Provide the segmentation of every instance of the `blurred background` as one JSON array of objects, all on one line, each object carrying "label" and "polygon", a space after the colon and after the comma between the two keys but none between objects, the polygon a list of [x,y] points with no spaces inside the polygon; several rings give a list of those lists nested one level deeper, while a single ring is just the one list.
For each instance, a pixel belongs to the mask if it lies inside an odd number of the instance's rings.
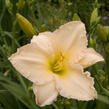
[{"label": "blurred background", "polygon": [[30,42],[31,37],[27,36],[22,30],[19,25],[16,17],[16,13],[19,13],[27,19],[32,24],[35,29],[36,33],[47,31],[52,31],[59,27],[61,25],[70,21],[75,20],[80,20],[85,23],[86,28],[87,32],[87,36],[89,43],[89,47],[93,47],[95,49],[104,56],[105,60],[105,63],[99,63],[88,68],[87,70],[93,72],[92,75],[94,77],[95,81],[95,86],[98,93],[98,99],[93,101],[87,101],[89,102],[73,100],[64,98],[60,96],[58,97],[57,101],[52,104],[48,106],[43,107],[42,109],[109,109],[109,42],[109,26],[108,28],[109,22],[109,0],[0,0],[0,109],[41,109],[35,103],[35,98],[32,89],[32,83],[21,76],[12,66],[8,60],[8,59],[12,53],[16,52],[17,48],[26,44]]}]

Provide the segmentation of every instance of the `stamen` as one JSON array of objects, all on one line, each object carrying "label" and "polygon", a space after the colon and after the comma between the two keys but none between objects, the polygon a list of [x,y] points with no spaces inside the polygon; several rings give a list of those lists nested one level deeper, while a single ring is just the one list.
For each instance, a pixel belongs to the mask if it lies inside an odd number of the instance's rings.
[{"label": "stamen", "polygon": [[57,73],[62,73],[64,71],[65,67],[65,59],[61,51],[59,54],[55,56],[55,58],[51,61],[53,62],[49,64],[51,64],[51,67],[50,67],[53,72],[59,74]]}]

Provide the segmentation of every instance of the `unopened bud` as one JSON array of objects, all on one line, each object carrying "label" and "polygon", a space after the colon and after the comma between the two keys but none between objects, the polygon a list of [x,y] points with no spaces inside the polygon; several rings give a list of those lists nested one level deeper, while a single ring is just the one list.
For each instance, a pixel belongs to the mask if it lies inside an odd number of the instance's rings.
[{"label": "unopened bud", "polygon": [[96,49],[96,39],[92,39],[90,36],[89,44],[90,42],[90,46]]},{"label": "unopened bud", "polygon": [[81,21],[80,18],[77,13],[74,13],[73,18],[72,20],[75,21]]},{"label": "unopened bud", "polygon": [[23,6],[24,8],[25,2],[24,0],[23,0],[19,0],[16,4],[18,10],[22,10]]},{"label": "unopened bud", "polygon": [[21,15],[17,13],[16,16],[17,16],[17,20],[21,28],[26,35],[31,37],[36,34],[36,32],[34,28],[30,22],[24,17]]},{"label": "unopened bud", "polygon": [[106,29],[107,35],[107,39],[109,42],[109,26],[104,26],[105,31]]},{"label": "unopened bud", "polygon": [[9,12],[12,14],[13,6],[13,5],[10,0],[5,0],[6,7],[7,7]]},{"label": "unopened bud", "polygon": [[97,32],[98,36],[101,40],[105,42],[106,40],[107,42],[107,31],[104,27],[99,24],[97,26]]},{"label": "unopened bud", "polygon": [[105,49],[106,53],[109,53],[109,43],[105,44]]}]

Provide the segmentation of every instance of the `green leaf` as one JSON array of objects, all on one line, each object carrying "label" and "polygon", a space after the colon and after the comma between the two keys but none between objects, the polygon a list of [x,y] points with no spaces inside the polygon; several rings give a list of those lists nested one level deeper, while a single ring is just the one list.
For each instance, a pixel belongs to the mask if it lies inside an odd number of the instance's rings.
[{"label": "green leaf", "polygon": [[[20,105],[16,98],[13,96],[8,92],[4,92],[0,93],[0,102],[3,106],[4,107],[6,108],[4,109],[23,109]],[[7,98],[8,98],[8,99],[7,100]],[[1,109],[1,108],[0,107],[0,109]]]},{"label": "green leaf", "polygon": [[102,101],[104,103],[109,104],[109,98],[107,96],[101,95],[98,94],[98,96],[97,100]]},{"label": "green leaf", "polygon": [[13,95],[17,98],[30,109],[32,108],[35,109],[39,109],[37,108],[39,107],[35,106],[34,102],[31,97],[27,95],[25,91],[21,86],[22,85],[20,85],[9,80],[5,77],[4,78],[1,74],[0,77],[0,84],[6,89]]}]

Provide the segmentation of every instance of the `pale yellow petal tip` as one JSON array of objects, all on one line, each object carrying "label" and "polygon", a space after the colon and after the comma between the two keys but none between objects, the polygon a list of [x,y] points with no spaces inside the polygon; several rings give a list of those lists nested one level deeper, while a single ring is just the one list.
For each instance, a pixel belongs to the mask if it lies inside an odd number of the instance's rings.
[{"label": "pale yellow petal tip", "polygon": [[40,33],[39,32],[39,36],[48,36],[52,34],[52,32],[48,31]]},{"label": "pale yellow petal tip", "polygon": [[18,54],[15,53],[11,55],[8,59],[12,64],[13,62],[14,57]]},{"label": "pale yellow petal tip", "polygon": [[101,61],[105,61],[103,56],[101,54]]},{"label": "pale yellow petal tip", "polygon": [[44,107],[44,106],[52,104],[53,102],[57,100],[58,92],[55,86],[55,81],[52,81],[46,84],[40,85],[33,84],[33,91],[35,95],[36,104],[40,106],[40,107]]},{"label": "pale yellow petal tip", "polygon": [[[17,49],[16,53],[14,53],[7,59],[12,63],[13,62],[15,57],[20,54],[21,51],[24,46],[20,48],[17,48]],[[29,45],[28,43],[27,45]]]},{"label": "pale yellow petal tip", "polygon": [[97,62],[95,63],[100,62],[104,62],[105,61],[103,57],[103,56],[98,53],[97,52],[98,56],[95,61]]},{"label": "pale yellow petal tip", "polygon": [[37,37],[38,36],[34,35],[31,40],[31,43],[36,43],[37,39]]},{"label": "pale yellow petal tip", "polygon": [[[28,44],[26,45],[25,45],[19,48],[17,48],[17,51],[11,55],[8,59],[10,62],[17,56],[20,55],[21,52],[26,49],[32,46],[34,46],[34,44]],[[35,38],[35,35],[34,36]]]},{"label": "pale yellow petal tip", "polygon": [[11,62],[12,58],[12,55],[7,59]]},{"label": "pale yellow petal tip", "polygon": [[37,37],[37,35],[33,35],[33,37]]},{"label": "pale yellow petal tip", "polygon": [[69,24],[74,23],[81,24],[85,24],[81,21],[71,21],[65,24]]},{"label": "pale yellow petal tip", "polygon": [[94,86],[94,78],[90,76],[90,72],[86,71],[86,72],[82,74],[86,75],[86,77],[90,79],[91,83],[90,88],[89,92],[90,90],[90,95],[85,101],[93,100],[97,98],[97,92]]},{"label": "pale yellow petal tip", "polygon": [[85,68],[86,68],[98,62],[104,61],[104,59],[102,55],[101,55],[92,48],[87,48],[85,51],[83,56],[77,63],[81,65]]},{"label": "pale yellow petal tip", "polygon": [[57,93],[54,95],[49,99],[44,102],[40,103],[38,102],[38,98],[36,96],[36,104],[41,107],[43,107],[51,104],[55,101],[57,100],[57,96],[58,94]]},{"label": "pale yellow petal tip", "polygon": [[98,53],[99,58],[98,58],[97,62],[104,62],[105,61],[103,57],[103,56]]}]

